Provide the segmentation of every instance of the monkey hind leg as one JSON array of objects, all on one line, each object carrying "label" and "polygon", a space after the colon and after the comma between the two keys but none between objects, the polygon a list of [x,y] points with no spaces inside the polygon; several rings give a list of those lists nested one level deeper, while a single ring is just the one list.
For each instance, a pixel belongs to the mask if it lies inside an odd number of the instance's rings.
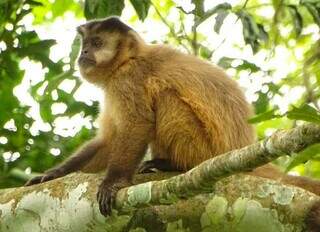
[{"label": "monkey hind leg", "polygon": [[182,100],[180,96],[175,91],[167,90],[162,92],[156,102],[156,125],[155,142],[154,142],[156,154],[160,155],[156,158],[163,158],[170,160],[171,164],[181,170],[187,171],[207,159],[217,154],[215,141],[212,140],[210,134],[205,126],[197,116],[192,108]]},{"label": "monkey hind leg", "polygon": [[308,231],[313,232],[319,232],[320,230],[320,201],[318,201],[312,206],[309,212],[306,217],[305,221]]},{"label": "monkey hind leg", "polygon": [[170,155],[164,150],[162,150],[162,148],[156,141],[152,141],[149,145],[151,152],[151,160],[148,160],[141,163],[139,167],[137,172],[140,173],[150,173],[158,171],[168,172],[173,171],[182,171],[175,165],[174,165],[170,159]]}]

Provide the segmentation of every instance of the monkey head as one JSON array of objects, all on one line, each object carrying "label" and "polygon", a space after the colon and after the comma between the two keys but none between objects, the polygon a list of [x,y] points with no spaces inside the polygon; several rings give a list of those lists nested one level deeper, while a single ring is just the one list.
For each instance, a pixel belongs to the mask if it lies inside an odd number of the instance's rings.
[{"label": "monkey head", "polygon": [[101,20],[90,21],[84,25],[80,25],[77,29],[82,39],[82,49],[78,61],[81,75],[87,80],[94,83],[100,82],[106,80],[106,74],[115,70],[129,59],[136,55],[136,50],[134,45],[138,35],[134,30],[121,21],[116,17],[111,17]]}]

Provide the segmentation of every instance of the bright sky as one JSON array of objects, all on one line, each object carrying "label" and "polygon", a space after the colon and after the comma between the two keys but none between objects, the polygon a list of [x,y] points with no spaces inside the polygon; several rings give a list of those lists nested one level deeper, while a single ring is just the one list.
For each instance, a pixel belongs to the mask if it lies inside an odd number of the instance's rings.
[{"label": "bright sky", "polygon": [[[214,16],[201,25],[199,32],[209,37],[204,44],[212,49],[216,49],[222,40],[227,39],[216,51],[213,56],[212,61],[217,62],[222,56],[243,58],[267,69],[274,68],[277,70],[272,77],[264,77],[262,72],[250,74],[246,71],[241,72],[238,82],[244,88],[246,96],[250,102],[257,98],[256,91],[262,89],[265,91],[269,90],[262,84],[270,81],[277,82],[283,78],[290,72],[296,68],[296,63],[292,58],[292,54],[286,49],[282,47],[276,47],[276,57],[270,62],[265,61],[269,53],[262,50],[253,57],[250,47],[245,45],[242,40],[242,26],[240,20],[236,23],[236,16],[229,15],[223,25],[219,36],[213,30]],[[62,58],[68,57],[73,39],[76,33],[75,27],[85,21],[83,20],[77,20],[70,12],[65,14],[63,18],[58,18],[54,23],[46,25],[32,26],[32,15],[25,16],[24,22],[29,30],[35,29],[39,35],[41,39],[55,39],[58,43],[52,47],[50,57],[53,61],[57,61]],[[31,132],[35,134],[40,130],[51,130],[50,125],[43,122],[40,116],[38,102],[37,104],[28,92],[29,84],[33,85],[44,79],[44,75],[46,71],[39,63],[35,63],[25,58],[21,63],[20,67],[25,70],[25,76],[21,84],[15,88],[14,92],[21,102],[23,104],[31,106],[30,114],[36,121],[31,128]],[[160,21],[156,21],[149,17],[144,22],[136,21],[132,22],[131,16],[135,14],[130,4],[125,4],[130,6],[125,8],[122,18],[125,22],[129,22],[142,36],[147,42],[156,41],[163,41],[166,37],[168,30]],[[57,118],[54,124],[54,132],[64,136],[73,136],[84,125],[90,129],[90,117],[84,118],[80,115],[76,115],[72,118],[64,117]],[[291,89],[287,86],[282,86],[281,91],[286,94],[286,98],[277,96],[273,100],[276,105],[280,106],[280,110],[284,112],[290,103],[296,101],[305,90],[301,87],[296,87]],[[101,99],[101,93],[93,86],[84,82],[75,95],[76,100],[85,102],[90,105],[93,100]],[[65,80],[58,88],[70,92],[75,83],[71,81]],[[52,106],[53,113],[60,113],[66,111],[66,106],[62,103],[57,103]],[[217,4],[225,2],[227,0],[221,0],[211,1],[207,0],[205,6],[207,10]],[[193,5],[183,0],[177,0],[175,1],[182,4],[186,11],[192,10]],[[178,20],[177,10],[173,10],[166,19],[173,22]],[[186,31],[190,31],[192,20],[191,16],[186,16]],[[268,17],[272,17],[273,11],[264,7],[261,13]],[[297,59],[302,56],[302,52],[297,49],[296,54]],[[6,127],[14,127],[14,122],[8,122]],[[228,0],[232,4],[238,4],[239,0]],[[232,77],[234,70],[226,70]],[[319,30],[315,28],[306,28],[306,30]],[[288,31],[283,30],[282,33],[288,33]]]}]

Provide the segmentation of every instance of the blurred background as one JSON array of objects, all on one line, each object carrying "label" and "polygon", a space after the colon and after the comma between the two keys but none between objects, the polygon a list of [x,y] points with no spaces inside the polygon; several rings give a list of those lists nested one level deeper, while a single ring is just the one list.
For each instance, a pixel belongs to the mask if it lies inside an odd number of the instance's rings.
[{"label": "blurred background", "polygon": [[[256,115],[248,121],[255,125],[259,140],[279,129],[289,129],[306,122],[320,123],[319,103],[320,93],[320,0],[191,0],[60,0],[0,0],[0,188],[20,186],[31,176],[44,171],[60,162],[68,156],[79,146],[95,134],[96,126],[94,121],[98,113],[101,94],[94,86],[82,82],[76,64],[76,60],[80,47],[80,42],[75,27],[90,19],[101,18],[112,15],[120,15],[121,19],[129,24],[149,43],[166,43],[186,53],[190,53],[217,64],[225,69],[231,77],[239,83],[253,107]],[[320,144],[316,144],[290,158],[282,157],[275,162],[283,170],[295,175],[303,175],[320,178]]]}]

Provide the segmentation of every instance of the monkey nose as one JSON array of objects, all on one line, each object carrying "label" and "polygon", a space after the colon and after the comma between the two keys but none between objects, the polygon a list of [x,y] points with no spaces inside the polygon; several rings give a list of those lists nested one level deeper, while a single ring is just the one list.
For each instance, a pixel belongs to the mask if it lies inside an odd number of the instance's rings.
[{"label": "monkey nose", "polygon": [[88,54],[88,50],[82,50],[81,55],[87,55]]}]

